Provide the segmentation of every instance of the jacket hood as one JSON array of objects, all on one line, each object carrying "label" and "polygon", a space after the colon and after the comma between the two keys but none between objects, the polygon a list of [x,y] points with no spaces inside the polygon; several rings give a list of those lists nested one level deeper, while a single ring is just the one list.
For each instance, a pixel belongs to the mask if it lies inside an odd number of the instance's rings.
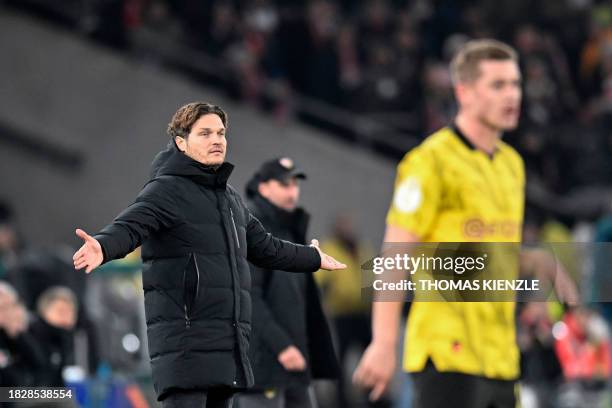
[{"label": "jacket hood", "polygon": [[218,168],[204,165],[194,160],[180,151],[173,140],[170,140],[165,150],[159,152],[155,157],[151,165],[150,178],[153,179],[160,176],[169,175],[186,177],[190,178],[199,183],[205,185],[222,187],[226,185],[228,179],[232,172],[234,167],[231,163],[225,162]]}]

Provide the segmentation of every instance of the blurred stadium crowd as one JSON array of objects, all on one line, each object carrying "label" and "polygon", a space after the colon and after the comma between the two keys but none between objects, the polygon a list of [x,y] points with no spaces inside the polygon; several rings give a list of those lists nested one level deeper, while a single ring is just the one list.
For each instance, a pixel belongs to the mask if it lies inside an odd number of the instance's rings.
[{"label": "blurred stadium crowd", "polygon": [[125,0],[52,2],[41,0],[7,2],[34,10],[60,21],[102,43],[130,52],[146,61],[182,69],[190,75],[227,90],[229,94],[272,113],[281,123],[294,116],[358,142],[365,140],[382,153],[399,158],[426,135],[451,121],[455,112],[448,62],[455,51],[470,38],[494,37],[516,46],[523,71],[524,94],[521,127],[505,137],[524,156],[529,174],[528,202],[572,221],[578,218],[594,219],[608,209],[612,176],[612,137],[610,133],[612,95],[612,3],[603,0],[485,1],[422,0],[312,1],[253,0],[204,2],[195,0]]},{"label": "blurred stadium crowd", "polygon": [[[468,38],[495,37],[513,44],[521,56],[524,96],[520,128],[506,138],[525,158],[530,183],[524,236],[527,243],[566,242],[612,242],[612,131],[612,2],[593,0],[509,0],[487,1],[431,0],[312,1],[260,0],[225,1],[173,0],[121,0],[56,2],[39,0],[5,2],[58,20],[108,46],[131,52],[146,62],[177,67],[209,83],[223,87],[231,95],[272,114],[280,122],[296,117],[359,141],[358,134],[336,114],[339,110],[383,124],[390,134],[402,136],[407,142],[381,152],[397,158],[406,152],[397,147],[414,145],[430,132],[451,122],[455,111],[448,65],[451,56]],[[77,364],[93,374],[100,365],[99,353],[107,356],[93,331],[96,312],[84,310],[82,276],[69,269],[60,252],[31,251],[20,239],[8,204],[0,212],[0,277],[12,285],[0,284],[0,384],[50,384],[46,372],[57,382],[60,367]],[[611,405],[608,384],[611,371],[610,334],[612,311],[605,302],[567,312],[556,304],[529,303],[520,305],[518,341],[523,354],[523,407],[598,407]],[[368,305],[361,303],[360,264],[373,252],[354,234],[345,219],[334,225],[326,251],[348,263],[351,273],[320,276],[330,318],[334,321],[338,348],[345,367],[351,367],[350,352],[360,354],[369,341]],[[592,272],[584,274],[581,266],[569,272],[584,279],[583,288],[607,288],[606,263],[589,262]],[[327,406],[365,406],[364,397],[350,387],[349,368],[337,400]],[[48,301],[49,287],[75,315],[74,321],[54,323],[51,309],[58,306]],[[84,360],[74,355],[79,330],[87,345]],[[396,403],[404,407],[409,388],[405,383],[394,392]],[[60,348],[47,351],[55,338]],[[317,101],[319,109],[309,109],[311,99]],[[26,319],[25,309],[36,319]],[[118,366],[135,368],[124,361]],[[72,346],[59,345],[71,340]]]}]

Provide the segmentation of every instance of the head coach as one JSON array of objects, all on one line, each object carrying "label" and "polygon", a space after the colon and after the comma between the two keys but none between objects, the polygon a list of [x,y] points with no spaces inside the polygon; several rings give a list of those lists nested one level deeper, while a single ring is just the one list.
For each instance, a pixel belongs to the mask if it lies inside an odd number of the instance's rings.
[{"label": "head coach", "polygon": [[157,155],[152,166],[151,179],[143,188],[134,202],[94,237],[77,228],[76,233],[85,243],[73,256],[75,268],[90,272],[101,264],[124,256],[142,244],[144,297],[150,358],[155,391],[166,407],[230,407],[233,394],[240,389],[252,386],[254,380],[248,353],[251,324],[250,271],[248,261],[263,268],[299,272],[313,272],[321,268],[331,270],[345,268],[343,264],[321,252],[316,241],[310,246],[299,245],[276,238],[268,233],[247,208],[239,195],[227,182],[234,166],[225,161],[227,145],[226,135],[227,115],[220,107],[206,103],[194,102],[181,107],[172,118],[167,131],[172,139],[168,149]]}]

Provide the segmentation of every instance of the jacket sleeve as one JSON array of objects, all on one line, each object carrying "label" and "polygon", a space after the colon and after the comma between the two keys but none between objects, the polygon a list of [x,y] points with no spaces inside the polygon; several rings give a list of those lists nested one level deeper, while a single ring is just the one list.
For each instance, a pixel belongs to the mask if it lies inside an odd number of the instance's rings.
[{"label": "jacket sleeve", "polygon": [[281,270],[293,272],[316,272],[320,267],[321,263],[321,259],[317,250],[309,246],[301,245],[276,238],[266,231],[258,219],[247,210],[248,221],[246,234],[248,251],[247,256],[248,260],[257,266],[264,268]]},{"label": "jacket sleeve", "polygon": [[265,285],[266,277],[271,278],[275,272],[262,269],[250,264],[252,276],[252,288],[251,293],[253,312],[253,330],[257,331],[264,346],[269,348],[276,356],[286,348],[294,343],[290,336],[276,320],[274,315],[265,300]]},{"label": "jacket sleeve", "polygon": [[132,204],[117,216],[113,222],[105,227],[93,237],[101,244],[104,257],[103,264],[114,259],[121,258],[130,253],[144,242],[150,234],[159,230],[163,227],[169,227],[175,223],[177,218],[171,193],[161,180],[154,180],[146,185]]}]

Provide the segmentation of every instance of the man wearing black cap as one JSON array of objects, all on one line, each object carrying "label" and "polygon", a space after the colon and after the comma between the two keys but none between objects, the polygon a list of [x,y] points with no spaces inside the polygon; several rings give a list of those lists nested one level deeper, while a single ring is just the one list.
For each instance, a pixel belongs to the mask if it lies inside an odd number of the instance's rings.
[{"label": "man wearing black cap", "polygon": [[[326,320],[323,314],[316,285],[311,274],[288,274],[251,265],[252,274],[253,328],[250,352],[255,380],[254,392],[242,395],[239,400],[239,408],[292,408],[313,407],[309,393],[310,380],[316,378],[337,378],[339,370]],[[299,181],[306,178],[305,173],[295,166],[290,158],[285,157],[265,162],[247,185],[247,194],[249,208],[268,230],[280,238],[298,243],[305,243],[309,216],[303,209],[297,207],[300,191]]]}]

